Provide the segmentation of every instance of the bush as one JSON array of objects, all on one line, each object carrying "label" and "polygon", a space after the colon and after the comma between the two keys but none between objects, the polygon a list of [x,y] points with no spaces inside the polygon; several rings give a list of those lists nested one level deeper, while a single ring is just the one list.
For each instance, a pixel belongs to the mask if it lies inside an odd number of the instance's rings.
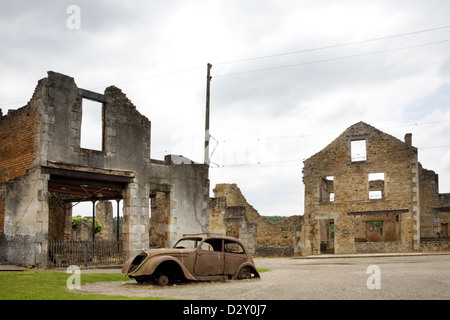
[{"label": "bush", "polygon": [[[81,222],[85,221],[91,224],[92,226],[92,218],[80,217],[72,217],[72,228],[75,232],[77,227]],[[94,233],[96,234],[102,231],[102,226],[96,218],[95,221],[95,229]]]}]

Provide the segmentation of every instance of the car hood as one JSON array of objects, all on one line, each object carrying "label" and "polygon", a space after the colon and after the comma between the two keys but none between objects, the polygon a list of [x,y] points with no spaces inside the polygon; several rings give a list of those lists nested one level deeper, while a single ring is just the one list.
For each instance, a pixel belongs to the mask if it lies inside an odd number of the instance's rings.
[{"label": "car hood", "polygon": [[181,254],[194,251],[194,249],[187,249],[167,248],[158,248],[156,249],[151,249],[145,250],[149,257],[160,255],[166,255]]}]

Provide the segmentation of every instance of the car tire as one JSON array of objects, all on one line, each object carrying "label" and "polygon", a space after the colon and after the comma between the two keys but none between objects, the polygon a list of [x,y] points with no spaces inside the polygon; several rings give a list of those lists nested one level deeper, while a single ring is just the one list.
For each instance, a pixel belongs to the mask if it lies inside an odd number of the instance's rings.
[{"label": "car tire", "polygon": [[139,277],[135,278],[136,282],[140,284],[146,283],[151,281],[151,279],[149,277],[145,276],[141,277]]},{"label": "car tire", "polygon": [[165,286],[168,285],[169,281],[169,277],[168,276],[164,274],[161,274],[156,277],[156,283],[161,286]]},{"label": "car tire", "polygon": [[251,277],[251,271],[249,267],[247,265],[240,270],[238,275],[238,279],[242,280],[245,279],[250,279]]}]

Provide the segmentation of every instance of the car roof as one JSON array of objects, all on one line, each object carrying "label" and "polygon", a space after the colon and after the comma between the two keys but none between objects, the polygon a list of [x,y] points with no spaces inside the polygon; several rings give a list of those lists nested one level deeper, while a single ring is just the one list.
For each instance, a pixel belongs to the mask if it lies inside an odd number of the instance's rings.
[{"label": "car roof", "polygon": [[203,240],[207,238],[210,239],[214,238],[217,239],[232,240],[230,241],[243,242],[239,239],[234,237],[222,235],[214,234],[204,234],[201,233],[197,234],[184,234],[182,238],[180,239],[189,239],[187,238],[193,239],[197,239],[201,238]]}]

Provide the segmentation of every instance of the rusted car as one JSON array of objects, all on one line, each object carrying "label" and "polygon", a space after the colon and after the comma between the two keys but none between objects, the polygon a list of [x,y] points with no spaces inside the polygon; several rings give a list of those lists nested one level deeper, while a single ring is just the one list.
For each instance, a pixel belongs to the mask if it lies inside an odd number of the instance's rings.
[{"label": "rusted car", "polygon": [[196,281],[208,280],[245,279],[256,278],[260,277],[253,260],[246,247],[242,241],[236,238],[224,236],[210,235],[186,235],[175,243],[174,248],[163,248],[146,250],[126,262],[121,271],[138,282],[152,282],[161,285],[166,285],[171,282],[191,280]]}]

